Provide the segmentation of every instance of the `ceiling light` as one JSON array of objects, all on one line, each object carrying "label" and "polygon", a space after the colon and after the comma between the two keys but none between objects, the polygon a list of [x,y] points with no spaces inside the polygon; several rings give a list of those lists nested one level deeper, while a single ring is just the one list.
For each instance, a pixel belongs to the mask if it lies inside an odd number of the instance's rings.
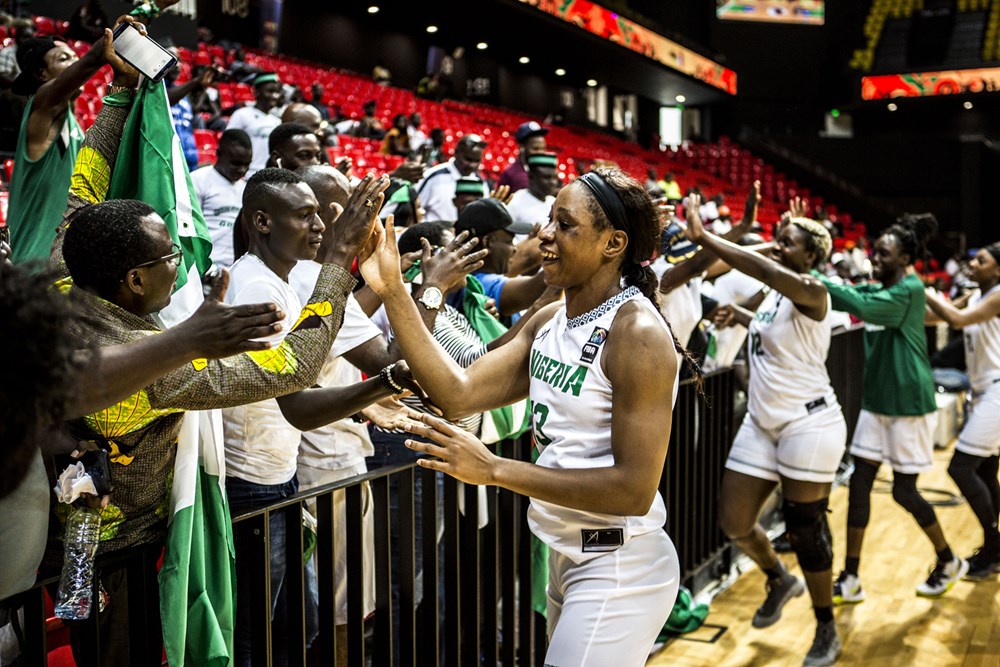
[{"label": "ceiling light", "polygon": [[969,101],[966,101],[963,105],[966,110],[969,110],[973,108],[973,103]]},{"label": "ceiling light", "polygon": [[890,103],[887,105],[887,109],[891,112],[895,111],[899,108],[898,107],[895,103]]},{"label": "ceiling light", "polygon": [[375,14],[379,12],[380,8],[377,6],[369,6],[367,10],[369,14]]},{"label": "ceiling light", "polygon": [[566,74],[566,70],[562,68],[559,68],[555,70],[555,74],[558,76],[563,76]]},{"label": "ceiling light", "polygon": [[595,79],[588,79],[586,83],[588,87],[595,87],[599,84],[598,83]]},{"label": "ceiling light", "polygon": [[431,25],[427,26],[426,31],[428,33],[435,33],[438,31],[438,27],[434,25]]},{"label": "ceiling light", "polygon": [[526,56],[523,56],[519,58],[518,62],[521,64],[527,64],[530,62],[530,58]]},{"label": "ceiling light", "polygon": [[677,103],[682,103],[686,102],[686,96],[682,95],[676,95],[675,99]]},{"label": "ceiling light", "polygon": [[484,50],[488,48],[488,44],[485,42],[481,42],[476,45],[477,50]]}]

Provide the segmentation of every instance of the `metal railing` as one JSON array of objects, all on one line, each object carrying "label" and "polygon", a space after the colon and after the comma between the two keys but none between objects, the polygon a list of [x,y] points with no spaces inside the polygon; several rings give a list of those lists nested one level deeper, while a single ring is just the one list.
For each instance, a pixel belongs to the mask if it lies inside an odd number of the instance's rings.
[{"label": "metal railing", "polygon": [[[479,528],[480,495],[477,489],[412,464],[391,466],[304,492],[262,508],[233,516],[234,526],[254,535],[240,555],[259,574],[251,579],[249,599],[236,602],[251,607],[253,652],[262,664],[269,664],[274,633],[270,612],[269,522],[272,515],[286,516],[286,581],[290,613],[281,638],[290,648],[287,665],[333,664],[339,648],[335,627],[334,560],[337,554],[334,493],[342,491],[346,497],[347,627],[347,663],[382,665],[542,665],[545,647],[544,620],[532,610],[532,554],[525,514],[528,498],[491,486],[485,492],[486,526]],[[727,541],[718,526],[718,492],[726,459],[735,431],[733,372],[727,368],[704,377],[704,400],[692,382],[681,383],[660,489],[667,507],[667,530],[676,546],[685,583],[726,553]],[[863,358],[862,331],[857,328],[834,337],[828,367],[851,430],[859,407]],[[311,649],[306,650],[306,585],[301,514],[304,504],[315,501],[318,522],[316,550],[319,634]],[[46,626],[43,587],[56,581],[49,578],[22,595],[25,613],[25,665],[46,665]],[[374,527],[375,614],[364,619],[363,485],[370,483],[375,512]],[[530,461],[530,437],[502,443],[501,455]],[[399,514],[393,534],[389,512],[390,486],[397,486]],[[145,608],[145,590],[130,586],[129,609]],[[141,555],[128,555],[129,576],[143,580]],[[145,624],[137,617],[130,625],[131,641],[144,643]],[[440,518],[421,522],[421,553],[415,548],[416,515]],[[398,589],[398,618],[391,599],[394,580]],[[422,601],[418,593],[418,562],[422,562]],[[392,557],[391,540],[398,542],[396,559]],[[415,502],[417,485],[421,490],[419,508]],[[97,631],[91,620],[81,627]]]}]

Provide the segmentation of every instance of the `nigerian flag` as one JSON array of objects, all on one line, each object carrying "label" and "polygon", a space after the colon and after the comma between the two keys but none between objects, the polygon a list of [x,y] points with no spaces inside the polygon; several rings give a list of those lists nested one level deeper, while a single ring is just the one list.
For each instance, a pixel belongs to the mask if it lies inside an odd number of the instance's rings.
[{"label": "nigerian flag", "polygon": [[[179,436],[169,507],[169,522],[166,549],[159,577],[163,636],[167,659],[171,667],[186,665],[225,667],[232,663],[234,618],[235,566],[232,530],[224,486],[225,473],[220,411],[186,413]],[[211,243],[172,121],[164,85],[144,80],[125,126],[107,198],[139,199],[150,204],[164,220],[172,238],[184,252],[171,305],[159,315],[168,326],[186,319],[203,301],[200,276],[210,265]]]},{"label": "nigerian flag", "polygon": [[211,240],[193,188],[177,135],[174,129],[164,84],[145,80],[136,96],[132,111],[126,123],[110,185],[107,199],[139,199],[151,205],[164,220],[172,238],[183,249],[183,262],[179,268],[177,283],[170,307],[159,314],[168,326],[185,320],[203,301],[200,277],[210,266]]}]

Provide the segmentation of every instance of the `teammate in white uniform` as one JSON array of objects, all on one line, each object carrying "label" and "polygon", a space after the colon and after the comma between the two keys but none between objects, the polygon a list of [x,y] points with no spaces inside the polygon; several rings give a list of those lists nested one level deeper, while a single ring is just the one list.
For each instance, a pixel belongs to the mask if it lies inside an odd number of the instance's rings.
[{"label": "teammate in white uniform", "polygon": [[[748,411],[732,445],[721,486],[720,524],[725,534],[767,573],[767,596],[752,620],[753,627],[766,628],[779,620],[785,602],[803,593],[803,582],[786,570],[757,520],[762,507],[780,481],[788,537],[807,581],[818,625],[814,641],[805,659],[804,665],[833,665],[841,648],[832,614],[832,540],[826,516],[831,486],[846,446],[846,423],[825,367],[831,336],[829,294],[824,284],[809,273],[828,256],[833,241],[822,225],[808,218],[794,217],[779,232],[772,259],[747,250],[705,231],[698,211],[699,195],[691,195],[693,200],[687,208],[687,237],[715,254],[736,269],[772,287],[755,314],[733,305],[722,311],[727,324],[735,321],[749,328],[748,357],[750,368]],[[749,201],[759,202],[759,181],[751,187]]]},{"label": "teammate in white uniform", "polygon": [[418,465],[447,473],[467,483],[499,485],[531,497],[530,521],[533,532],[550,546],[548,593],[549,646],[544,663],[558,667],[643,665],[675,599],[679,583],[677,554],[663,529],[664,505],[657,491],[669,437],[678,370],[676,343],[654,304],[656,279],[645,263],[653,254],[659,239],[658,215],[642,185],[617,170],[597,169],[564,188],[555,200],[550,221],[539,234],[546,283],[565,289],[566,303],[548,306],[529,319],[514,340],[488,353],[465,369],[459,368],[418,323],[416,308],[403,287],[392,227],[388,224],[377,247],[363,254],[362,271],[367,281],[382,297],[404,353],[421,385],[450,419],[531,397],[535,440],[542,453],[536,464],[496,457],[472,435],[428,414],[412,432],[439,444],[406,441],[411,448],[438,458],[420,460]]},{"label": "teammate in white uniform", "polygon": [[968,559],[969,569],[965,579],[979,581],[1000,572],[1000,533],[997,528],[1000,511],[1000,486],[997,476],[1000,459],[1000,242],[979,250],[969,265],[971,276],[979,285],[965,309],[959,310],[943,300],[932,290],[927,291],[927,306],[953,328],[963,328],[967,369],[973,394],[971,413],[961,433],[948,471],[973,510],[983,529],[985,543]]}]

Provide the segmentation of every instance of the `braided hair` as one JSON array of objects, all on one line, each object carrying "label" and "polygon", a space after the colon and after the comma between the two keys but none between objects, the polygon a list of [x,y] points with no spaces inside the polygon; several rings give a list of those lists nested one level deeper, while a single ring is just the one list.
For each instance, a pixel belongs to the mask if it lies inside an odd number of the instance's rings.
[{"label": "braided hair", "polygon": [[936,232],[938,228],[938,223],[934,215],[930,213],[922,213],[918,214],[904,213],[897,221],[883,232],[883,236],[891,235],[896,238],[902,252],[909,256],[911,264],[919,260],[926,260],[930,254],[927,248],[927,242]]},{"label": "braided hair", "polygon": [[[628,241],[621,267],[622,277],[626,285],[635,287],[653,304],[663,317],[659,301],[658,281],[655,272],[647,265],[660,245],[661,227],[657,208],[643,185],[619,169],[611,167],[598,167],[591,172],[602,179],[616,194],[624,210],[618,220],[612,220],[589,187],[583,188],[589,193],[588,210],[592,214],[595,228],[602,230],[612,227],[619,228],[627,234]],[[664,318],[673,339],[675,349],[683,358],[696,381],[699,392],[703,394],[702,387],[703,377],[699,364],[689,350],[677,339],[669,322]]]}]

